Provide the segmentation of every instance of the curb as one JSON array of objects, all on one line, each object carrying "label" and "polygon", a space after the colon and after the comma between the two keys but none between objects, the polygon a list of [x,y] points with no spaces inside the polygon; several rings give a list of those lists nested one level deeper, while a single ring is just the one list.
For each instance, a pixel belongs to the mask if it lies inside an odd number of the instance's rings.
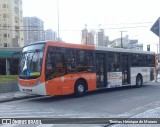
[{"label": "curb", "polygon": [[41,97],[40,95],[28,95],[24,96],[14,97],[14,96],[2,99],[0,99],[0,103],[6,102],[19,100],[32,98]]}]

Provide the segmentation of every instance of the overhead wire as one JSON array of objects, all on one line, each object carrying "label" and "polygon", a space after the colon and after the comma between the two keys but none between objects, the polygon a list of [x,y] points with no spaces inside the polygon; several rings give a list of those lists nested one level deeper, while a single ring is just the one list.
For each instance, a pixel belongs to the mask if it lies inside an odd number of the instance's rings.
[{"label": "overhead wire", "polygon": [[[140,22],[138,23],[126,23],[110,24],[101,24],[100,23],[101,27],[101,29],[105,29],[103,30],[108,29],[108,30],[111,29],[132,29],[139,28],[150,27],[153,25],[148,25],[146,24],[150,24],[154,22]],[[40,26],[28,26],[24,25],[26,26],[0,26],[0,30],[16,31],[45,31],[42,29],[35,29],[39,27]],[[80,31],[83,29],[62,29],[59,31]],[[117,27],[107,27],[104,25],[114,25]],[[95,30],[99,30],[100,28],[90,28],[90,29]],[[17,27],[17,29],[9,29],[12,27]],[[116,26],[118,25],[124,25],[122,26]],[[137,25],[139,24],[144,24],[142,25]],[[23,29],[18,29],[20,28],[25,28]],[[137,26],[133,26],[134,25],[132,24],[136,25]],[[133,25],[131,26],[129,25]]]}]

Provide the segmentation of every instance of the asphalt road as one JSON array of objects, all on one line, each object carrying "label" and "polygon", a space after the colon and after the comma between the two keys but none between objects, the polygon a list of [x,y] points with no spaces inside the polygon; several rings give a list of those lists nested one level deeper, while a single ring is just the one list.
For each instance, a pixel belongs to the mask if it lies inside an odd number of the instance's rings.
[{"label": "asphalt road", "polygon": [[[85,96],[80,98],[76,98],[72,95],[61,96],[53,97],[41,97],[14,101],[2,103],[0,105],[0,117],[3,118],[59,118],[84,118],[88,117],[97,118],[117,118],[126,117],[124,118],[132,117],[143,112],[147,110],[152,109],[159,107],[160,107],[160,83],[149,83],[151,84],[147,84],[140,88],[136,88],[130,87],[114,89],[110,89],[98,91],[90,92]],[[98,127],[103,125],[93,125],[93,127]],[[71,127],[74,126],[73,124]]]}]

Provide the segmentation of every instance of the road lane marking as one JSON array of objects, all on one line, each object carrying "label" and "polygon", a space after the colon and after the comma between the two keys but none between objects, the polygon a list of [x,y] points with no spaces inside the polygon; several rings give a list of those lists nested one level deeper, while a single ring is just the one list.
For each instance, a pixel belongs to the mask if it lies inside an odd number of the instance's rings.
[{"label": "road lane marking", "polygon": [[36,126],[37,127],[54,127],[56,125],[52,124],[44,124]]},{"label": "road lane marking", "polygon": [[120,100],[121,101],[125,101],[136,100],[140,100],[146,98],[148,96],[139,96],[137,97],[132,97]]},{"label": "road lane marking", "polygon": [[18,125],[16,124],[4,124],[1,126],[0,127],[14,127]]}]

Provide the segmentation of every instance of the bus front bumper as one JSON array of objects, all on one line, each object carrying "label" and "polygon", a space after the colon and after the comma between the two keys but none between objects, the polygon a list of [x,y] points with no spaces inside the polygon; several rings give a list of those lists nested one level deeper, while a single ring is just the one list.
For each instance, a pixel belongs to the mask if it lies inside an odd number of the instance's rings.
[{"label": "bus front bumper", "polygon": [[46,91],[45,84],[43,83],[30,87],[28,86],[23,86],[18,83],[19,89],[20,91],[28,94],[37,95],[46,95]]}]

